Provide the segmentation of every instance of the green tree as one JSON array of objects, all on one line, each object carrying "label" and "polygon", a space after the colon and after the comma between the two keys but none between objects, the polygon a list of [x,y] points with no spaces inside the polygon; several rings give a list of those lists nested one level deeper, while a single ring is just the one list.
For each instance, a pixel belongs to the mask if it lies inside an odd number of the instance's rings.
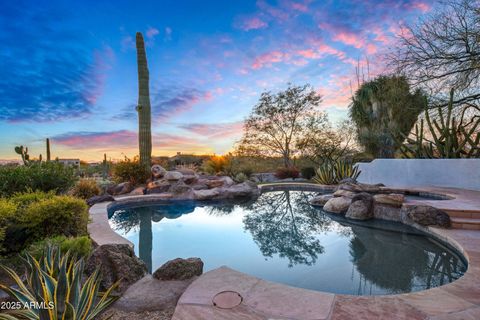
[{"label": "green tree", "polygon": [[269,92],[262,93],[258,103],[253,109],[249,117],[245,120],[244,127],[244,134],[237,149],[238,154],[248,156],[282,157],[285,168],[293,165],[292,158],[299,153],[297,149],[297,144],[312,130],[316,131],[321,127],[326,125],[328,121],[324,113],[317,110],[321,100],[321,96],[316,93],[310,85],[298,86],[289,85],[287,89],[276,94]]},{"label": "green tree", "polygon": [[422,91],[418,89],[412,93],[408,82],[403,76],[379,76],[373,80],[363,83],[356,92],[349,107],[350,116],[356,127],[357,139],[360,145],[364,147],[365,151],[375,157],[382,158],[392,158],[403,143],[404,137],[409,133],[416,122],[419,115],[425,107],[425,97]]}]

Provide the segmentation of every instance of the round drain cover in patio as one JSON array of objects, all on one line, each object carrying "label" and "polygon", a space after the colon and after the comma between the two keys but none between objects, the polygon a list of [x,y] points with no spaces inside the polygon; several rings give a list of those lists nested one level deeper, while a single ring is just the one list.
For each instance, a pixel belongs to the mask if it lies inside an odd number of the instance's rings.
[{"label": "round drain cover in patio", "polygon": [[214,306],[215,306],[222,309],[228,309],[233,308],[237,306],[241,303],[243,299],[241,295],[239,293],[232,291],[224,291],[215,295],[212,301]]}]

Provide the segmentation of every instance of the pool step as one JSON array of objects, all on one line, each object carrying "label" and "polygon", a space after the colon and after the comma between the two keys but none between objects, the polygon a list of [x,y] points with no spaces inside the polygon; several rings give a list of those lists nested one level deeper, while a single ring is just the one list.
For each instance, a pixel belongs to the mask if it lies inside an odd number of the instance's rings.
[{"label": "pool step", "polygon": [[452,218],[469,218],[480,219],[480,211],[472,210],[453,210],[445,209],[447,210],[443,210],[448,213],[448,215]]},{"label": "pool step", "polygon": [[451,215],[451,224],[453,229],[461,229],[476,230],[480,230],[480,218],[472,218],[452,217]]}]

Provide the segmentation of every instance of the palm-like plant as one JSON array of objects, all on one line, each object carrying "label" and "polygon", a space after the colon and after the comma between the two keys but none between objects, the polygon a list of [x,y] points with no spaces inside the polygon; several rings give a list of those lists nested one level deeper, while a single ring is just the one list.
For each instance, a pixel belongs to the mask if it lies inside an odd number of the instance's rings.
[{"label": "palm-like plant", "polygon": [[[11,268],[1,266],[15,282],[18,288],[10,287],[0,284],[0,288],[6,292],[24,308],[9,311],[0,315],[0,319],[11,320],[15,319],[48,320],[66,319],[73,320],[79,319],[90,320],[96,317],[118,298],[111,296],[112,291],[118,286],[117,282],[103,294],[99,293],[100,277],[98,269],[82,283],[84,264],[83,259],[75,260],[68,252],[63,255],[57,247],[48,247],[43,257],[38,260],[28,253],[24,258],[26,269],[26,279],[25,283]],[[33,305],[40,308],[29,308]]]}]

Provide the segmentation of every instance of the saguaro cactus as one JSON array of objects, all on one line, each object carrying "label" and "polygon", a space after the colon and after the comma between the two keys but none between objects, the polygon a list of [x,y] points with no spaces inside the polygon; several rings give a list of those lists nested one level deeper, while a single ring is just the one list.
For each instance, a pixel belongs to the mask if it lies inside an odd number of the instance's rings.
[{"label": "saguaro cactus", "polygon": [[150,170],[152,146],[151,129],[151,109],[149,93],[149,74],[143,36],[139,31],[136,35],[137,63],[138,69],[138,77],[139,91],[138,104],[136,108],[138,113],[139,127],[139,149],[140,163],[145,166],[146,170]]},{"label": "saguaro cactus", "polygon": [[103,166],[103,179],[107,179],[108,177],[108,166],[106,153],[104,153]]},{"label": "saguaro cactus", "polygon": [[48,163],[51,159],[50,146],[50,142],[48,137],[46,140],[46,160]]}]

